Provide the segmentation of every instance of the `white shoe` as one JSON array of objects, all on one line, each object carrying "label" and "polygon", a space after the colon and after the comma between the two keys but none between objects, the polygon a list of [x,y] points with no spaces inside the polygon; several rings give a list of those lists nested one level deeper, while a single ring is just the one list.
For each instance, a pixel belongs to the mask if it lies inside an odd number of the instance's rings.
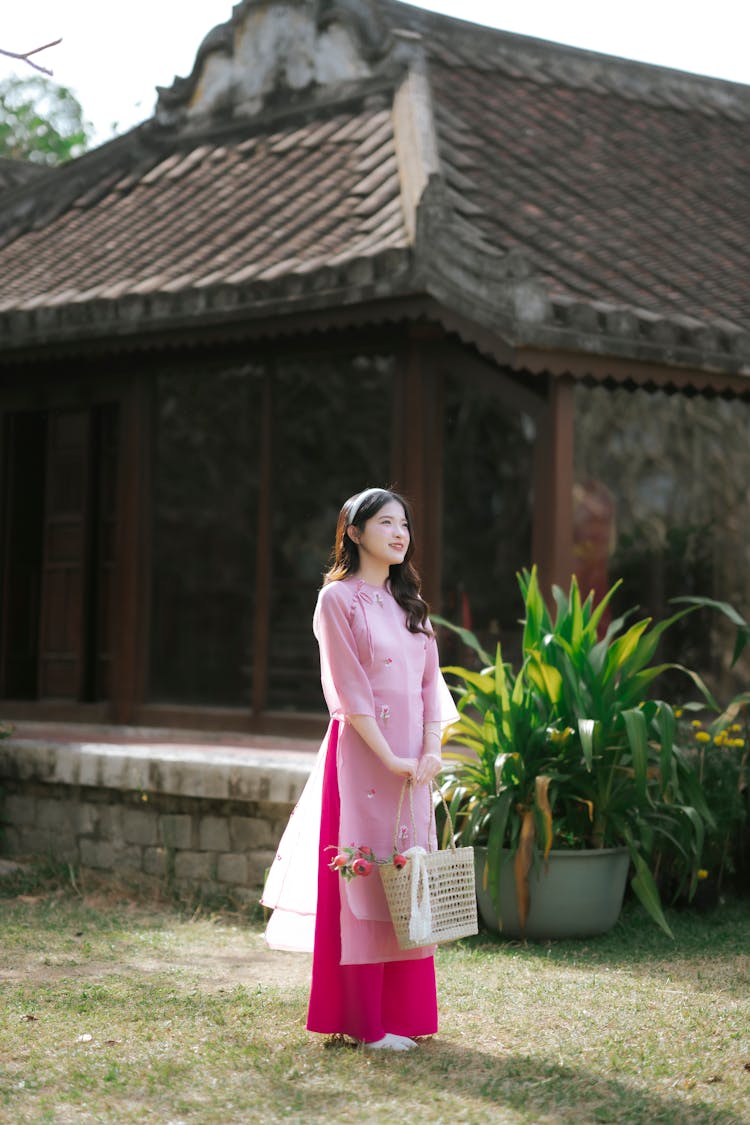
[{"label": "white shoe", "polygon": [[377,1050],[407,1051],[417,1047],[417,1043],[410,1038],[389,1033],[379,1040],[363,1043],[364,1049]]}]

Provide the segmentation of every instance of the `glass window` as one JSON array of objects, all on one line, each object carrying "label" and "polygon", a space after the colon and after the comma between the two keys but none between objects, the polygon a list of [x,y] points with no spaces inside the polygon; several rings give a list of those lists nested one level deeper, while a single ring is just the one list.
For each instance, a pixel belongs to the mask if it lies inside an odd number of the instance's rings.
[{"label": "glass window", "polygon": [[[507,413],[493,397],[454,376],[446,384],[445,411],[443,578],[443,616],[472,629],[491,652],[499,639],[509,658],[515,655],[513,649],[518,643],[520,598],[515,573],[529,564],[531,553],[531,490],[533,445],[531,424],[521,415]],[[440,640],[443,663],[468,658],[465,649],[452,653],[453,638],[446,636]]]},{"label": "glass window", "polygon": [[251,668],[262,385],[263,369],[247,365],[212,371],[180,371],[160,374],[156,381],[154,481],[155,508],[154,521],[151,653],[149,696],[152,700],[226,706],[250,706]]},{"label": "glass window", "polygon": [[320,711],[324,706],[320,683],[317,645],[311,631],[312,613],[332,546],[339,509],[348,496],[366,487],[389,485],[394,360],[390,356],[302,357],[277,362],[274,384],[272,523],[272,584],[270,619],[269,709]]}]

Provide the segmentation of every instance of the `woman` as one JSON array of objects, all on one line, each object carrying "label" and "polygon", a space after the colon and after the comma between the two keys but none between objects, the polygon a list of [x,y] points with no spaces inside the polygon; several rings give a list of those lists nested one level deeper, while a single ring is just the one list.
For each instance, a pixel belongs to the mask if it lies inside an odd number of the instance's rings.
[{"label": "woman", "polygon": [[[415,550],[408,502],[392,491],[372,487],[346,500],[339,516],[332,564],[319,595],[312,625],[320,646],[321,680],[332,719],[313,773],[285,832],[261,900],[275,909],[266,933],[273,948],[313,948],[313,974],[307,1026],[311,1031],[352,1036],[370,1049],[407,1050],[417,1046],[413,1037],[433,1034],[438,1029],[433,946],[404,951],[397,944],[378,872],[345,880],[329,864],[340,848],[367,846],[379,860],[412,846],[436,847],[429,782],[441,769],[441,730],[455,718],[455,709],[439,670],[437,647],[411,559]],[[398,825],[396,820],[403,783],[411,785],[417,838],[413,839],[409,801],[405,799]]]}]

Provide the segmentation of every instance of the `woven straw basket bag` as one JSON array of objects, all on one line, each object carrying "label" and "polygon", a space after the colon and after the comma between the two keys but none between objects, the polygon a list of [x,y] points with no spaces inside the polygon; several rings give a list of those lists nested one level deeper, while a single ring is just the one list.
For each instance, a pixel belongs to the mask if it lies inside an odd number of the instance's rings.
[{"label": "woven straw basket bag", "polygon": [[[453,841],[453,824],[444,798],[440,795],[447,815],[450,831],[450,848],[426,853],[421,849],[411,849],[405,853],[409,862],[400,869],[391,864],[381,865],[379,869],[393,925],[400,948],[409,949],[446,942],[478,933],[473,847],[457,848]],[[409,790],[413,840],[417,839],[414,817],[412,786],[406,782],[401,792],[394,831],[394,853],[397,849],[397,834],[405,790]]]}]

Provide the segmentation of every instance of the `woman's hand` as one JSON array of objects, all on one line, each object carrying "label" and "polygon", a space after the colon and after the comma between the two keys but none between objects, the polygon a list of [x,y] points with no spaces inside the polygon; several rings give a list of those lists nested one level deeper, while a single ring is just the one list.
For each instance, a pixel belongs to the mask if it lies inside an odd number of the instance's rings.
[{"label": "woman's hand", "polygon": [[376,720],[373,716],[351,715],[347,717],[350,724],[387,770],[399,776],[414,781],[419,761],[415,758],[401,758],[394,754]]},{"label": "woman's hand", "polygon": [[413,758],[401,758],[392,754],[392,760],[388,765],[388,769],[399,777],[412,781],[416,780],[419,763],[417,759]]},{"label": "woman's hand", "polygon": [[425,754],[419,760],[417,765],[416,780],[416,784],[429,784],[438,774],[442,768],[442,761],[440,757],[432,754]]}]

